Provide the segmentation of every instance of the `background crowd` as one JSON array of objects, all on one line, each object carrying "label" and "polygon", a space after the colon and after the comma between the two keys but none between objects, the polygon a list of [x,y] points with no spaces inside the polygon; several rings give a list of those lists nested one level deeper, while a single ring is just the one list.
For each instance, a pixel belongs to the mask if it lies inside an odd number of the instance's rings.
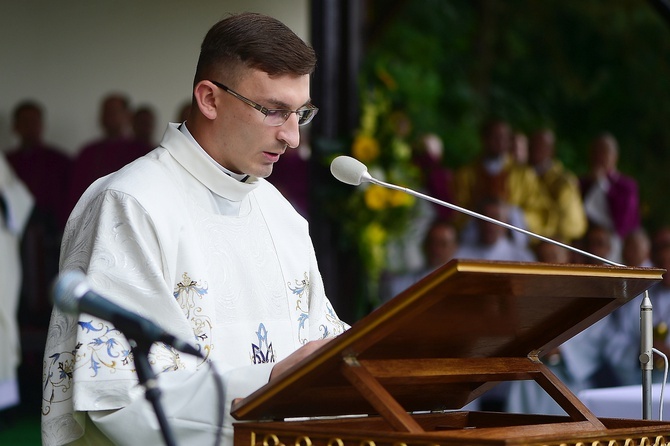
[{"label": "background crowd", "polygon": [[[533,129],[525,134],[502,119],[492,119],[481,125],[481,152],[475,160],[458,168],[444,163],[442,141],[435,133],[422,136],[413,148],[413,161],[422,174],[421,185],[429,195],[579,248],[603,258],[633,266],[670,267],[670,229],[664,227],[650,237],[641,225],[640,202],[637,182],[617,169],[619,149],[615,135],[605,132],[593,136],[591,146],[583,150],[589,161],[589,171],[579,176],[565,168],[554,152],[558,136],[552,128]],[[45,331],[51,310],[50,285],[57,274],[60,239],[69,213],[85,189],[96,179],[117,170],[156,147],[156,121],[150,105],[132,106],[130,98],[116,93],[103,97],[100,104],[100,137],[80,147],[75,158],[43,139],[46,114],[39,102],[28,99],[15,106],[11,124],[18,144],[2,152],[7,164],[0,182],[4,228],[12,233],[12,246],[23,278],[10,297],[16,304],[3,306],[2,318],[17,321],[21,337],[3,334],[3,341],[16,357],[0,379],[0,387],[12,389],[0,403],[0,410],[14,406],[20,401],[38,407]],[[455,258],[562,263],[597,263],[597,260],[439,206],[420,204],[421,240],[412,241],[423,256],[419,259],[404,258],[405,271],[386,272],[380,281],[381,301],[390,299],[434,269]],[[569,342],[547,355],[559,375],[576,390],[595,386],[636,383],[640,379],[636,367],[637,308],[634,302],[583,334],[578,342]],[[271,180],[305,216],[309,217],[308,134],[303,134],[306,144],[285,154]],[[482,402],[492,409],[536,412],[561,410],[534,394],[538,391],[526,382],[499,389]],[[670,319],[670,278],[651,290],[654,304],[662,309],[655,314],[659,334]],[[22,208],[15,209],[9,179],[29,190]],[[183,121],[188,103],[175,112],[174,121]],[[580,353],[586,346],[602,353],[588,358]],[[663,341],[656,347],[668,351]],[[20,220],[18,209],[23,209],[25,216]]]},{"label": "background crowd", "polygon": [[[404,272],[388,272],[384,275],[380,301],[388,300],[452,258],[512,261],[585,264],[622,263],[628,266],[670,268],[670,227],[663,227],[650,234],[641,224],[640,199],[637,181],[617,170],[619,147],[615,136],[608,131],[593,135],[592,142],[583,152],[588,158],[589,170],[580,175],[570,171],[555,156],[556,133],[550,128],[535,129],[526,134],[516,130],[505,120],[493,119],[483,125],[481,133],[481,153],[474,161],[452,170],[441,162],[440,141],[433,135],[421,139],[415,148],[414,157],[424,175],[423,186],[429,195],[579,249],[594,256],[588,256],[495,224],[438,206],[422,211],[419,218],[424,219],[423,258],[419,266]],[[575,392],[589,388],[641,383],[639,356],[639,322],[640,296],[553,351],[545,353],[544,359],[561,379]],[[563,414],[562,409],[533,382],[515,382],[502,385],[485,395],[480,402],[487,409],[534,413]],[[667,354],[668,348],[665,339],[670,318],[670,280],[666,274],[664,280],[649,291],[654,308],[655,347]],[[661,368],[658,363],[656,380],[661,378]],[[437,185],[433,180],[438,177],[442,179]]]},{"label": "background crowd", "polygon": [[[5,259],[2,270],[3,283],[9,284],[0,311],[0,339],[4,353],[0,377],[0,411],[21,404],[25,409],[39,407],[44,346],[51,309],[50,288],[57,274],[61,237],[69,214],[84,190],[96,179],[119,169],[134,159],[147,153],[155,147],[155,114],[150,106],[144,105],[133,107],[129,98],[122,94],[113,93],[102,98],[99,113],[100,137],[81,146],[74,158],[63,148],[44,140],[47,113],[38,101],[28,99],[15,105],[11,118],[11,128],[17,144],[0,152],[0,207],[2,214],[3,243],[1,250]],[[2,417],[1,423],[12,417]]]}]

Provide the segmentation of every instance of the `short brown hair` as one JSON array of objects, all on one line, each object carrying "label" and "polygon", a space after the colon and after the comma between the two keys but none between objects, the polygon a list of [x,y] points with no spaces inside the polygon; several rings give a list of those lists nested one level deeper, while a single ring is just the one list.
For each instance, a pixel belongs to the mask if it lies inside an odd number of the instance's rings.
[{"label": "short brown hair", "polygon": [[314,50],[283,23],[271,17],[256,13],[242,13],[227,17],[214,25],[208,32],[203,40],[193,84],[213,76],[217,70],[226,70],[225,76],[234,78],[238,69],[242,67],[262,70],[272,76],[289,74],[296,75],[312,74],[316,64],[316,56]]}]

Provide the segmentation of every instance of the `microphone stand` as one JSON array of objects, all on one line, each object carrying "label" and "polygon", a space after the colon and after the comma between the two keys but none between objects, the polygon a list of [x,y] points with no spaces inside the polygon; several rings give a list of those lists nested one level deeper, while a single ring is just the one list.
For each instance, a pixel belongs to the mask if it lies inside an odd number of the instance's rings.
[{"label": "microphone stand", "polygon": [[[369,182],[384,187],[404,192],[409,194],[479,219],[513,230],[578,253],[612,266],[625,267],[624,265],[582,250],[573,246],[567,245],[558,241],[509,224],[461,207],[418,192],[408,188],[384,182],[373,178],[366,169],[361,174],[358,184],[362,182]],[[639,358],[642,374],[642,387],[643,419],[648,420],[652,419],[652,389],[653,351],[652,338],[653,334],[652,305],[646,290],[640,310],[641,352]],[[355,182],[347,184],[357,185]]]},{"label": "microphone stand", "polygon": [[152,405],[158,421],[164,441],[166,446],[176,446],[175,439],[160,401],[161,392],[157,382],[157,378],[149,362],[148,357],[150,346],[145,343],[140,344],[132,339],[128,339],[132,350],[137,375],[140,383],[145,389],[145,397]]},{"label": "microphone stand", "polygon": [[640,307],[641,352],[639,358],[642,371],[642,414],[644,420],[652,420],[652,383],[653,361],[653,332],[652,305],[647,290]]}]

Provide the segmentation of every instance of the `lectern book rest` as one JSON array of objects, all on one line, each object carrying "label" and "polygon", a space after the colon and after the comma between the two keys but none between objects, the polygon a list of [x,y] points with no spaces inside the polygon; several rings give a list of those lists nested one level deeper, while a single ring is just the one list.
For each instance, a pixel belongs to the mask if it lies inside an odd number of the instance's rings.
[{"label": "lectern book rest", "polygon": [[[232,414],[241,422],[235,424],[235,445],[419,445],[486,445],[669,444],[670,423],[643,420],[599,419],[538,359],[544,354],[639,295],[662,278],[663,269],[458,260],[451,261],[354,324],[352,328],[272,382],[232,406]],[[534,380],[565,410],[566,416],[525,415],[462,410],[464,406],[500,383],[514,380]]]}]

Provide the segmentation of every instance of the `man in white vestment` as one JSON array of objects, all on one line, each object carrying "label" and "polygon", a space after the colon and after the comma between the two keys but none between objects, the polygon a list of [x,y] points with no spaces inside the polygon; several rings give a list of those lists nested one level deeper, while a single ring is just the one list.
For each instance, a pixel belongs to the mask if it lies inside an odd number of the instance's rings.
[{"label": "man in white vestment", "polygon": [[[497,224],[481,220],[476,220],[473,233],[474,237],[470,236],[461,241],[458,249],[454,255],[455,258],[468,259],[476,259],[500,261],[520,261],[531,262],[536,260],[530,249],[519,241],[514,241],[509,230]],[[510,218],[510,206],[498,198],[491,198],[483,201],[478,208],[482,214],[499,221],[509,224]]]},{"label": "man in white vestment", "polygon": [[33,207],[34,201],[32,196],[27,188],[17,177],[6,160],[4,155],[0,152],[0,281],[2,288],[0,295],[0,411],[17,405],[20,401],[17,371],[21,357],[18,320],[17,312],[19,305],[21,281],[22,275],[20,253],[20,239]]},{"label": "man in white vestment", "polygon": [[[169,124],[158,148],[115,173],[97,180],[82,196],[68,220],[61,251],[60,271],[77,270],[85,273],[92,288],[113,302],[151,320],[178,337],[198,347],[205,359],[181,353],[159,342],[152,346],[149,359],[157,376],[167,420],[178,444],[212,445],[216,436],[218,399],[208,362],[213,362],[223,380],[225,397],[224,445],[232,444],[231,401],[252,393],[349,327],[337,317],[324,291],[306,221],[266,179],[283,152],[299,146],[299,126],[309,123],[318,110],[310,102],[310,77],[316,62],[314,51],[282,23],[264,15],[246,13],[228,17],[211,27],[203,42],[194,81],[191,112],[184,123]],[[82,444],[117,444],[150,445],[162,443],[159,423],[137,380],[133,355],[125,337],[108,322],[82,313],[77,319],[56,309],[53,313],[46,347],[42,431],[43,445]]]}]

